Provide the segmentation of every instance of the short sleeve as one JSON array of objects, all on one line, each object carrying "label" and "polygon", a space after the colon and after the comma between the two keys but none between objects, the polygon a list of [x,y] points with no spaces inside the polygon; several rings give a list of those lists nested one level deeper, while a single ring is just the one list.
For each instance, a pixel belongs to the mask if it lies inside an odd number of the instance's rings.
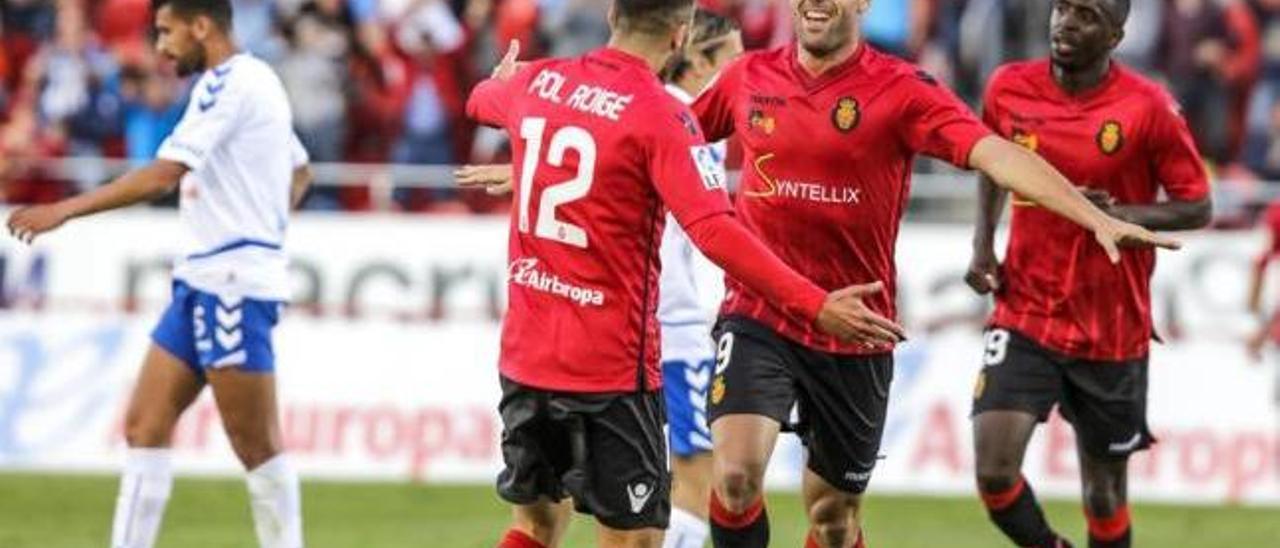
[{"label": "short sleeve", "polygon": [[529,86],[533,75],[548,65],[546,61],[527,64],[508,80],[501,80],[493,78],[486,79],[475,86],[469,96],[466,105],[466,113],[469,118],[483,125],[498,128],[506,127],[515,93],[519,93]]},{"label": "short sleeve", "polygon": [[715,142],[722,140],[733,134],[736,117],[735,107],[746,60],[744,57],[722,70],[694,101],[692,109],[708,141]]},{"label": "short sleeve", "polygon": [[918,70],[916,74],[904,77],[903,96],[904,104],[899,128],[900,134],[907,147],[914,151],[946,161],[960,168],[968,168],[969,153],[977,142],[993,133],[984,126],[960,99],[924,71]]},{"label": "short sleeve", "polygon": [[648,164],[649,174],[661,198],[681,226],[687,226],[707,217],[731,211],[726,189],[727,177],[713,146],[705,143],[691,113],[682,105],[677,109],[664,109],[667,113],[655,120],[651,132],[647,136],[649,153]]},{"label": "short sleeve", "polygon": [[982,122],[993,132],[1003,135],[1001,129],[1000,122],[1004,115],[999,106],[999,99],[1003,89],[1005,69],[997,69],[989,79],[983,95],[981,110]]},{"label": "short sleeve", "polygon": [[295,170],[308,164],[310,160],[308,152],[300,140],[296,133],[290,132],[290,146],[291,164]]},{"label": "short sleeve", "polygon": [[1152,107],[1151,135],[1147,141],[1150,153],[1150,161],[1160,185],[1171,199],[1182,201],[1200,201],[1210,193],[1206,168],[1187,123],[1181,114],[1175,101],[1162,92],[1161,101]]},{"label": "short sleeve", "polygon": [[481,124],[492,127],[504,127],[507,119],[507,110],[504,105],[510,99],[511,81],[503,81],[491,78],[478,83],[471,93],[466,104],[467,116]]},{"label": "short sleeve", "polygon": [[235,81],[228,79],[229,72],[219,74],[218,69],[213,69],[204,77],[200,79],[191,93],[191,99],[183,117],[170,136],[163,141],[157,153],[157,158],[182,163],[194,172],[200,170],[211,153],[221,145],[235,129],[243,118],[245,92],[237,86]]}]

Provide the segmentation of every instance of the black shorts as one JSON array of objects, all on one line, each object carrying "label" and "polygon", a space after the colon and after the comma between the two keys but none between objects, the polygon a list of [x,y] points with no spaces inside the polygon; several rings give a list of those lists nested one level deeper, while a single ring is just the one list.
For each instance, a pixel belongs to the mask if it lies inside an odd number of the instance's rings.
[{"label": "black shorts", "polygon": [[577,511],[595,516],[600,523],[613,529],[626,530],[667,527],[670,513],[670,478],[664,432],[663,396],[661,392],[584,394],[547,391],[521,385],[502,377],[503,396],[499,409],[504,427],[501,444],[505,468],[497,478],[497,491],[504,500],[519,505],[532,504],[544,497],[556,501],[571,496]]},{"label": "black shorts", "polygon": [[1081,446],[1088,455],[1101,459],[1125,458],[1135,452],[1148,448],[1154,441],[1147,424],[1148,361],[1146,357],[1122,362],[1084,360],[1066,356],[1041,346],[1031,339],[1016,332],[1004,329],[987,330],[983,368],[978,377],[974,395],[973,415],[996,410],[1023,411],[1034,415],[1042,422],[1046,421],[1055,404],[1059,406],[1060,413],[1074,426]]},{"label": "black shorts", "polygon": [[[718,355],[708,406],[710,422],[728,414],[750,414],[770,417],[786,427],[792,427],[808,449],[808,468],[832,485],[846,492],[861,493],[865,491],[877,461],[886,418],[889,389],[893,374],[893,357],[890,353],[868,356],[848,356],[819,352],[784,338],[757,322],[739,317],[729,317],[717,327]],[[789,425],[793,406],[798,408],[799,421]]]}]

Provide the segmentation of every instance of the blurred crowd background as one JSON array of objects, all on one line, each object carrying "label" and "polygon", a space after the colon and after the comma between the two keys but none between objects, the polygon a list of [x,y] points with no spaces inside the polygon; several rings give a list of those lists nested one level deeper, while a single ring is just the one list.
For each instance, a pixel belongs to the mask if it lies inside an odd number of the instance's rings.
[{"label": "blurred crowd background", "polygon": [[[469,88],[488,72],[510,39],[522,40],[525,57],[574,55],[601,45],[607,37],[606,0],[233,0],[235,33],[241,47],[275,65],[291,97],[297,132],[317,163],[447,165],[504,159],[505,141],[497,132],[479,130],[464,118],[464,104]],[[108,158],[146,162],[181,116],[189,83],[180,80],[151,52],[149,0],[4,0],[0,5],[0,204],[49,201],[106,181],[108,173],[91,162],[71,163],[72,169],[49,170],[50,158]],[[1266,188],[1263,182],[1280,180],[1280,0],[1136,0],[1120,52],[1123,61],[1164,82],[1180,102],[1219,184]],[[879,48],[921,64],[976,107],[986,78],[1000,63],[1048,54],[1047,24],[1051,2],[1044,0],[874,0],[864,23],[865,37]],[[775,46],[791,39],[789,0],[700,0],[704,6],[730,15],[740,23],[748,48]],[[392,208],[413,212],[500,211],[503,200],[440,185],[395,190]],[[360,211],[375,207],[368,186],[347,180],[343,185],[318,188],[307,200],[308,209]]]}]

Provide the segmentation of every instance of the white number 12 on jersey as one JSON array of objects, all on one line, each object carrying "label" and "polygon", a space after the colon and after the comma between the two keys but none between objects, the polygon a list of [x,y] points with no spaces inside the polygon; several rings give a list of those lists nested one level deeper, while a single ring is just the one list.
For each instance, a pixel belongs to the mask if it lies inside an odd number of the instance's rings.
[{"label": "white number 12 on jersey", "polygon": [[[552,137],[546,163],[554,167],[563,167],[566,153],[570,150],[577,151],[579,158],[577,175],[573,179],[546,187],[542,193],[537,216],[535,236],[586,249],[588,245],[587,233],[581,227],[556,220],[555,209],[560,206],[585,197],[592,186],[596,159],[596,144],[590,134],[580,127],[566,126],[555,132]],[[526,144],[521,173],[518,218],[518,230],[528,234],[531,196],[534,177],[541,160],[542,146],[547,122],[546,118],[527,118],[522,121],[520,133]]]}]

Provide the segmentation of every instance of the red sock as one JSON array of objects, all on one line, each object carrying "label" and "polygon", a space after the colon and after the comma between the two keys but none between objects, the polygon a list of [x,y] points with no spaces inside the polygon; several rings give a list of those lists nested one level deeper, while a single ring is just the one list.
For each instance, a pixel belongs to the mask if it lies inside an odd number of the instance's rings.
[{"label": "red sock", "polygon": [[806,540],[804,548],[821,548],[821,546],[818,542],[814,531],[811,528],[806,536]]},{"label": "red sock", "polygon": [[1119,541],[1128,535],[1131,526],[1130,513],[1127,505],[1119,507],[1112,516],[1106,517],[1093,516],[1086,508],[1085,513],[1090,537],[1103,542],[1114,542]]},{"label": "red sock", "polygon": [[981,498],[984,504],[989,510],[999,512],[1007,509],[1015,503],[1021,495],[1026,485],[1025,479],[1020,476],[1015,485],[1009,489],[1005,491],[997,493],[990,493],[980,492]]},{"label": "red sock", "polygon": [[710,501],[710,521],[714,524],[724,528],[733,529],[741,529],[752,525],[760,516],[764,508],[764,500],[762,496],[741,512],[735,513],[728,509],[719,498],[716,492],[712,490]]},{"label": "red sock", "polygon": [[543,544],[525,533],[515,529],[509,529],[498,543],[497,548],[546,548]]},{"label": "red sock", "polygon": [[769,547],[770,531],[767,510],[762,496],[740,512],[731,512],[713,490],[710,500],[710,520],[711,538],[714,546],[732,546],[736,548],[765,548]]},{"label": "red sock", "polygon": [[[806,538],[805,548],[821,548],[821,546],[818,542],[815,534],[811,528]],[[866,548],[863,535],[860,528],[856,537],[856,541],[854,544],[854,548]]]}]

